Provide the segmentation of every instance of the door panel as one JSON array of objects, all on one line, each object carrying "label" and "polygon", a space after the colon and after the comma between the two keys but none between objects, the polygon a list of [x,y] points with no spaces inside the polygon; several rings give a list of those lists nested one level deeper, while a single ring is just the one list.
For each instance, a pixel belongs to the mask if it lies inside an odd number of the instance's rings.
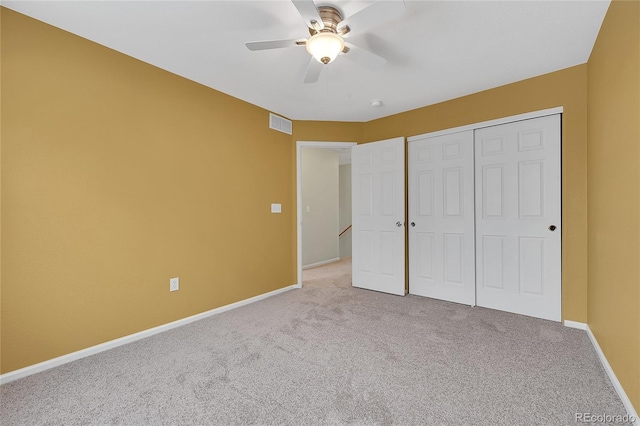
[{"label": "door panel", "polygon": [[404,137],[360,145],[352,147],[352,214],[354,242],[353,247],[353,286],[392,294],[405,295],[405,235],[404,220],[405,216],[404,157]]},{"label": "door panel", "polygon": [[475,305],[475,251],[474,240],[473,131],[459,133],[411,141],[408,148],[409,182],[409,293],[471,305]]},{"label": "door panel", "polygon": [[[561,321],[561,222],[560,175],[560,114],[475,130],[476,172],[476,249],[477,305],[557,321]],[[555,232],[550,230],[551,224],[556,226]]]},{"label": "door panel", "polygon": [[506,237],[502,235],[481,235],[482,245],[482,253],[480,261],[482,274],[482,279],[478,279],[479,284],[489,288],[505,290],[505,245]]}]

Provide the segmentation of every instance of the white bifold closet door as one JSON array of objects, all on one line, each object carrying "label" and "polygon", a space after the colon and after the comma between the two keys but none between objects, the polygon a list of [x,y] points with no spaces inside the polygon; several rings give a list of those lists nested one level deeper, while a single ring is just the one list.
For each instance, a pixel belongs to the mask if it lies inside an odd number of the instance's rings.
[{"label": "white bifold closet door", "polygon": [[352,285],[356,287],[405,296],[405,172],[404,137],[354,146],[352,150],[352,225],[353,244],[352,263]]},{"label": "white bifold closet door", "polygon": [[559,114],[444,135],[412,139],[408,146],[409,216],[409,293],[465,304],[485,307],[557,321],[561,320],[561,118]]},{"label": "white bifold closet door", "polygon": [[476,283],[477,305],[557,321],[561,321],[561,219],[560,114],[475,130],[476,218]]},{"label": "white bifold closet door", "polygon": [[411,141],[408,145],[409,195],[409,293],[470,305],[475,305],[475,254],[474,231],[474,175],[473,130]]}]

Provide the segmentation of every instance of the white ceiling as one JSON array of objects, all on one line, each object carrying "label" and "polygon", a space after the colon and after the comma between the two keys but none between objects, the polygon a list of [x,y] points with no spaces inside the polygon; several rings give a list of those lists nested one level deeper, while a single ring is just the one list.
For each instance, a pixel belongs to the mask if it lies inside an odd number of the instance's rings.
[{"label": "white ceiling", "polygon": [[[349,55],[342,55],[325,67],[317,84],[301,83],[309,58],[304,47],[252,52],[245,47],[244,42],[309,37],[307,26],[289,0],[247,1],[24,1],[2,1],[2,5],[182,76],[295,120],[367,121],[447,100],[587,62],[610,1],[405,1],[406,11],[402,16],[362,32],[354,27],[348,41],[357,46],[368,49],[388,60],[382,69],[371,70],[349,60]],[[375,1],[317,0],[316,5],[335,5],[348,17]],[[382,99],[382,107],[371,107],[372,99]]]}]

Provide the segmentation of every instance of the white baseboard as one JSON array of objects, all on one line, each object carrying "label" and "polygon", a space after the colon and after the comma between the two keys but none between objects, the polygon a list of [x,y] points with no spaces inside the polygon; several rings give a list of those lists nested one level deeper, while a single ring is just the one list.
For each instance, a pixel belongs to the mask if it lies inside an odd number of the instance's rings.
[{"label": "white baseboard", "polygon": [[323,265],[339,261],[340,260],[339,256],[338,258],[335,258],[307,265],[303,265],[302,269],[304,270],[307,269]]},{"label": "white baseboard", "polygon": [[575,328],[585,330],[597,354],[599,359],[613,386],[621,400],[629,416],[634,421],[630,422],[635,426],[640,426],[640,420],[637,413],[609,363],[604,353],[598,343],[588,324],[566,320],[565,319],[564,325],[571,328]]},{"label": "white baseboard", "polygon": [[159,326],[116,339],[68,354],[26,367],[0,375],[0,385],[8,383],[73,361],[108,350],[139,340],[215,315],[282,293],[295,288],[300,288],[299,284],[295,284],[250,298],[204,312]]},{"label": "white baseboard", "polygon": [[588,325],[585,323],[578,322],[567,320],[564,321],[564,326],[571,328],[574,328],[582,330],[587,330]]}]

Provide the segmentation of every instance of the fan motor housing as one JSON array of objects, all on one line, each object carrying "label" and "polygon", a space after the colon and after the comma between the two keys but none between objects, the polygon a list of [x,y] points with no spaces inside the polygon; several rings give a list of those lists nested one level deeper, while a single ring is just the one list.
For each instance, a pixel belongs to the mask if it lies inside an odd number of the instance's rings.
[{"label": "fan motor housing", "polygon": [[329,6],[322,6],[318,8],[318,13],[323,21],[324,27],[321,31],[316,31],[315,29],[309,28],[309,31],[311,35],[317,34],[319,32],[328,32],[337,33],[337,26],[343,19],[341,13],[336,8]]}]

